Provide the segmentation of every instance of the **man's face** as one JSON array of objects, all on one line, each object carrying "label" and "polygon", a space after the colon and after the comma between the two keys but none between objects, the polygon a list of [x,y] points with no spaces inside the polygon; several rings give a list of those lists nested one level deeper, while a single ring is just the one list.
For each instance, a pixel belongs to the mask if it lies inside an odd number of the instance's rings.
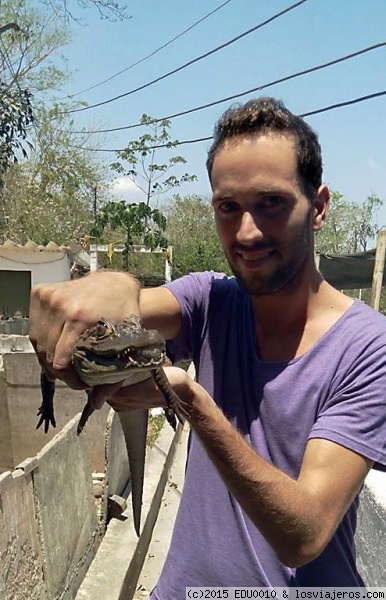
[{"label": "man's face", "polygon": [[227,142],[215,157],[211,175],[214,208],[217,230],[231,269],[245,290],[252,295],[272,294],[278,292],[301,275],[313,252],[313,229],[317,228],[314,223],[317,211],[306,197],[300,183],[297,170],[295,144],[291,137],[279,134],[269,134],[248,138],[240,137]]}]

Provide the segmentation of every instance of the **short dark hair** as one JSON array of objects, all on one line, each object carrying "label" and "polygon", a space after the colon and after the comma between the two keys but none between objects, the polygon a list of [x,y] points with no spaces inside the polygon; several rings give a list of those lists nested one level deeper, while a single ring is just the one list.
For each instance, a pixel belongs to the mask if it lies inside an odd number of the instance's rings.
[{"label": "short dark hair", "polygon": [[301,118],[290,112],[281,101],[268,97],[262,97],[248,101],[243,105],[235,105],[226,110],[215,125],[213,142],[209,150],[206,165],[210,179],[215,156],[227,141],[238,136],[250,137],[271,132],[277,132],[294,137],[296,145],[297,165],[300,178],[307,196],[312,199],[315,193],[322,183],[322,156],[321,149],[316,132]]}]

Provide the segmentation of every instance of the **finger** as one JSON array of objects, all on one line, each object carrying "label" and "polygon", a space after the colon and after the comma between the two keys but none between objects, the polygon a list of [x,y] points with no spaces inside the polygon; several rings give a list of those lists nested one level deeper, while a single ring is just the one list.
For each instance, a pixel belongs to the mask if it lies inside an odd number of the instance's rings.
[{"label": "finger", "polygon": [[118,412],[140,409],[148,409],[158,407],[165,407],[166,403],[163,395],[157,387],[153,378],[151,378],[143,382],[126,385],[127,381],[108,399],[108,403]]},{"label": "finger", "polygon": [[52,358],[53,367],[58,370],[67,369],[72,365],[72,352],[75,344],[78,339],[90,325],[90,324],[84,321],[71,319],[73,320],[68,320],[64,323],[56,323],[52,322],[47,339],[47,355],[51,356]]},{"label": "finger", "polygon": [[40,352],[46,352],[47,342],[47,338],[51,320],[49,316],[50,314],[51,297],[54,289],[58,288],[62,288],[64,284],[60,283],[57,284],[39,285],[32,288],[30,301],[29,324],[29,334],[30,340],[36,350]]}]

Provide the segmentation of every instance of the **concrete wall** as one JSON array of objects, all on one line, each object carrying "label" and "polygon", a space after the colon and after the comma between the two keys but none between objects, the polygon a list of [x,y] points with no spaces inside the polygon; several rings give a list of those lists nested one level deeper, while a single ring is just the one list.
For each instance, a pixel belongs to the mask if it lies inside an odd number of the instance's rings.
[{"label": "concrete wall", "polygon": [[386,473],[372,470],[366,478],[366,483],[360,497],[361,499],[358,515],[358,525],[356,539],[358,563],[359,569],[368,587],[386,586]]},{"label": "concrete wall", "polygon": [[0,514],[0,600],[23,600],[27,598],[35,600],[73,599],[96,551],[98,530],[90,466],[84,437],[76,435],[77,419],[73,419],[37,456],[24,462],[13,473],[8,472],[0,476],[0,500],[2,508]]},{"label": "concrete wall", "polygon": [[[121,495],[128,482],[127,458],[122,451],[125,445],[122,431],[117,415],[110,410],[103,440],[107,457],[101,494],[105,509],[97,511],[98,504],[94,496],[93,480],[86,436],[76,434],[79,415],[75,416],[36,456],[25,460],[12,472],[6,472],[0,475],[0,600],[73,600],[82,582],[105,532],[107,520],[107,507],[108,493]],[[119,482],[115,477],[120,472]]]},{"label": "concrete wall", "polygon": [[[35,430],[38,421],[37,412],[41,402],[40,375],[40,368],[36,357],[30,346],[27,338],[23,336],[2,336],[3,350],[7,350],[7,346],[12,347],[13,351],[2,353],[3,369],[3,374],[0,370],[0,414],[3,418],[0,423],[0,471],[11,470],[28,456],[32,456],[39,452],[46,443],[51,440],[58,431],[84,407],[86,400],[85,392],[72,390],[61,382],[57,382],[54,403],[57,426],[56,430],[51,427],[46,435],[42,428]],[[100,410],[96,411],[90,418],[84,431],[93,471],[103,471],[105,463],[105,446],[104,433],[106,420],[109,409],[107,405]]]},{"label": "concrete wall", "polygon": [[31,286],[40,283],[48,283],[67,280],[70,279],[70,259],[65,249],[61,249],[57,246],[53,244],[53,249],[49,246],[42,248],[32,243],[21,246],[10,243],[8,247],[4,243],[1,248],[0,265],[0,270],[19,271],[31,271]]},{"label": "concrete wall", "polygon": [[129,473],[125,442],[119,419],[107,405],[93,414],[80,437],[76,433],[76,429],[86,398],[85,393],[73,391],[58,381],[55,400],[57,428],[51,429],[47,435],[40,429],[36,432],[37,410],[41,403],[40,366],[26,336],[0,336],[0,431],[0,482],[0,600],[72,600],[103,537],[108,517],[108,495],[122,495],[124,489],[128,487]]}]

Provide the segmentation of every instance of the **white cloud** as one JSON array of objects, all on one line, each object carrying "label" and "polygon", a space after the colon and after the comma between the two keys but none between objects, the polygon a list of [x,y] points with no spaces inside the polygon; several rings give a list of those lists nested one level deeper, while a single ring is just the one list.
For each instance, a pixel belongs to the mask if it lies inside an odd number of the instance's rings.
[{"label": "white cloud", "polygon": [[132,180],[125,176],[121,176],[114,180],[111,186],[111,192],[114,197],[118,199],[122,199],[129,202],[135,202],[146,201],[144,193],[139,190]]}]

